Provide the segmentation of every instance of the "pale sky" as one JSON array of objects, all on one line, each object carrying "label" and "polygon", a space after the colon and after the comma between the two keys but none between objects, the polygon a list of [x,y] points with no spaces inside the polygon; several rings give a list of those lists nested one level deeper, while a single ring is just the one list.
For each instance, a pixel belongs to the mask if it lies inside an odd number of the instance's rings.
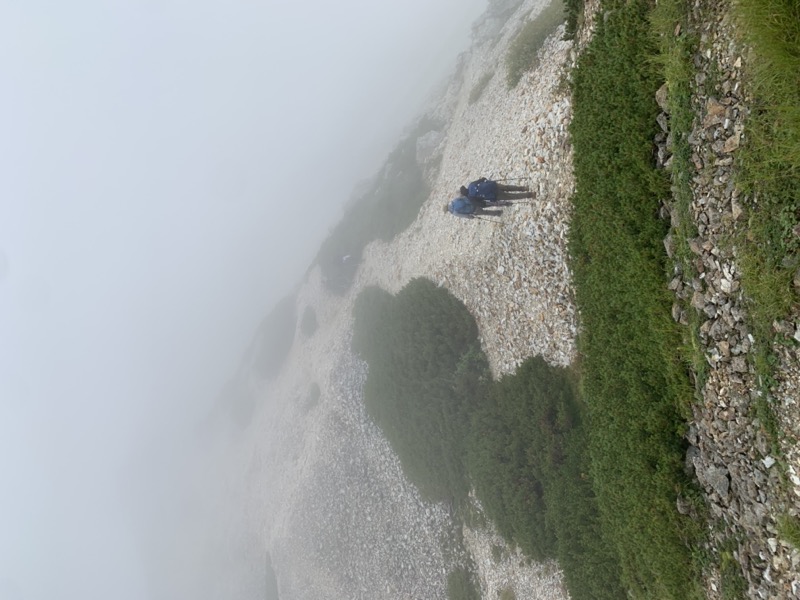
[{"label": "pale sky", "polygon": [[374,173],[430,91],[469,44],[470,26],[485,6],[485,0],[404,0],[400,2],[306,0],[0,0],[0,599],[135,600],[146,598],[144,578],[119,501],[119,469],[151,439],[182,428],[197,418],[234,371],[261,318],[301,278],[355,182]]}]

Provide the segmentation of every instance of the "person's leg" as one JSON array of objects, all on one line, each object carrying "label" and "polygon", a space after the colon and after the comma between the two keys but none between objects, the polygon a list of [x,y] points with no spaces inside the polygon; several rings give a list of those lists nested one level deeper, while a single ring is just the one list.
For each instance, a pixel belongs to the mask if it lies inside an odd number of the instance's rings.
[{"label": "person's leg", "polygon": [[527,186],[512,185],[502,184],[498,183],[497,185],[499,191],[504,192],[502,191],[509,192],[525,192],[530,190]]},{"label": "person's leg", "polygon": [[534,198],[534,193],[529,191],[523,192],[499,191],[498,194],[498,200],[512,200],[530,198]]},{"label": "person's leg", "polygon": [[501,217],[503,213],[503,210],[485,208],[477,208],[473,214],[477,215],[494,216]]}]

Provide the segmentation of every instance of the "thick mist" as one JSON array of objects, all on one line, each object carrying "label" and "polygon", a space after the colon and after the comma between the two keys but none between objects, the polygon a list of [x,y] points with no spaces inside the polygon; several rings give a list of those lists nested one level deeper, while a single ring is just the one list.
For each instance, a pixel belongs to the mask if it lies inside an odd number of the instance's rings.
[{"label": "thick mist", "polygon": [[298,282],[357,181],[374,173],[430,91],[469,42],[470,27],[486,0],[410,0],[398,3],[305,1],[142,0],[129,2],[30,0],[0,3],[0,474],[0,599],[139,599],[151,597],[141,541],[159,541],[148,515],[170,514],[191,502],[191,488],[176,484],[176,474],[191,464],[189,441],[219,390],[236,369],[262,317]]}]

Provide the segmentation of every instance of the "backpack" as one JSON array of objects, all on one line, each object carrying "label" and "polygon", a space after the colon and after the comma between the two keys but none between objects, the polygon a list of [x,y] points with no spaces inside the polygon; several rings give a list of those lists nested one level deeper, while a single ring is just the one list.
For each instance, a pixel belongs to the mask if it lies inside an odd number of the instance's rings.
[{"label": "backpack", "polygon": [[466,198],[462,196],[455,199],[451,201],[450,208],[451,212],[459,214],[471,214],[475,212],[475,205]]}]

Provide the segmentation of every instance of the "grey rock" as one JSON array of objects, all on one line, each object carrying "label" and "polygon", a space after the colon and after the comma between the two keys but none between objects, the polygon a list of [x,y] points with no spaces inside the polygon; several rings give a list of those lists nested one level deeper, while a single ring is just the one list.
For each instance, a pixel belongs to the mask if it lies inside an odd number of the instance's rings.
[{"label": "grey rock", "polygon": [[709,488],[719,496],[723,501],[727,501],[729,495],[730,485],[730,480],[727,468],[707,465],[696,459],[695,464],[696,473],[699,481],[704,487]]},{"label": "grey rock", "polygon": [[699,461],[701,457],[699,448],[693,445],[690,445],[686,453],[684,464],[684,471],[689,477],[694,476],[695,472],[695,461]]},{"label": "grey rock", "polygon": [[669,114],[668,95],[668,88],[666,82],[657,90],[655,96],[656,102],[663,112]]},{"label": "grey rock", "polygon": [[669,132],[669,118],[666,112],[661,112],[656,119],[663,132]]}]

